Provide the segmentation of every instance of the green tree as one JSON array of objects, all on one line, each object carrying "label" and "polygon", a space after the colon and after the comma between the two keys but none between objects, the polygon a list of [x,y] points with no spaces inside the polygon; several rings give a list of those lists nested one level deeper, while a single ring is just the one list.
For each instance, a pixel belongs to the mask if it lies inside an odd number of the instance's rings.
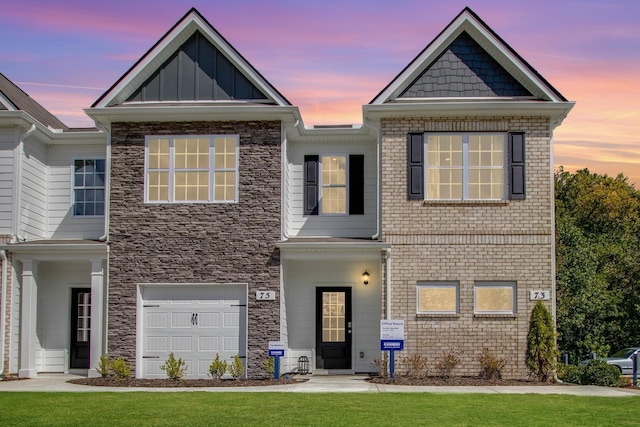
[{"label": "green tree", "polygon": [[557,356],[556,339],[552,315],[542,302],[538,301],[532,310],[527,341],[526,361],[527,367],[530,373],[541,381],[546,382],[551,380],[555,369],[555,364]]},{"label": "green tree", "polygon": [[614,178],[604,175],[594,174],[583,168],[572,175],[561,168],[555,177],[556,209],[557,314],[560,350],[571,353],[573,361],[585,358],[593,351],[603,355],[610,350],[640,343],[640,195],[622,174]]}]

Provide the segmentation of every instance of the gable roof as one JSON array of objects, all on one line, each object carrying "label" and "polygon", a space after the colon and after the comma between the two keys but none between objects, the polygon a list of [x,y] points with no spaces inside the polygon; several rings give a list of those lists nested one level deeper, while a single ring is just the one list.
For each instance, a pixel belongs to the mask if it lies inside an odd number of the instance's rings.
[{"label": "gable roof", "polygon": [[[219,101],[249,101],[279,106],[291,106],[290,102],[272,85],[221,35],[213,27],[196,9],[192,8],[119,79],[93,104],[92,108],[103,108],[136,103],[172,101],[176,102]],[[190,95],[183,99],[165,99],[161,96],[153,96],[147,100],[144,94],[149,87],[156,84],[156,77],[166,69],[177,66],[181,57],[186,67],[194,68],[194,72],[202,76],[206,84],[216,86],[216,66],[200,64],[184,51],[192,50],[193,36],[202,40],[202,44],[209,53],[214,52],[227,71],[238,77],[240,87],[227,83],[217,84],[219,91],[213,90],[210,95],[200,99],[195,95]],[[173,70],[165,73],[174,78]],[[178,84],[179,78],[175,77],[174,83]]]},{"label": "gable roof", "polygon": [[34,100],[10,80],[0,73],[0,110],[17,111],[24,111],[42,124],[53,129],[59,129],[65,131],[69,131],[68,127],[41,105]]},{"label": "gable roof", "polygon": [[410,63],[371,101],[369,105],[377,105],[421,99],[454,98],[526,98],[554,102],[568,102],[565,98],[516,52],[477,16],[468,6]]}]

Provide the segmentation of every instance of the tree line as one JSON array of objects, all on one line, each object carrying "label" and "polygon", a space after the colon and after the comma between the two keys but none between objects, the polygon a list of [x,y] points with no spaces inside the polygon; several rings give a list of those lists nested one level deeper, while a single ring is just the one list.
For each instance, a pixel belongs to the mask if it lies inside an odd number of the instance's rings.
[{"label": "tree line", "polygon": [[640,194],[622,173],[616,177],[591,173],[587,168],[570,174],[561,168],[555,175],[556,257],[556,284],[558,347],[562,353],[568,353],[572,362],[588,358],[592,351],[603,356],[626,346],[640,346]]}]

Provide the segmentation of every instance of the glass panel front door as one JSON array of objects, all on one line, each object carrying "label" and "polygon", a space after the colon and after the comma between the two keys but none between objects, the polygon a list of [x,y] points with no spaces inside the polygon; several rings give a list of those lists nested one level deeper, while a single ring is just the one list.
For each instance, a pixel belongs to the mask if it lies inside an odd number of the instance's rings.
[{"label": "glass panel front door", "polygon": [[316,332],[317,352],[316,367],[326,369],[351,369],[351,334],[352,330],[351,317],[351,288],[317,288],[316,300],[317,314],[317,328]]}]

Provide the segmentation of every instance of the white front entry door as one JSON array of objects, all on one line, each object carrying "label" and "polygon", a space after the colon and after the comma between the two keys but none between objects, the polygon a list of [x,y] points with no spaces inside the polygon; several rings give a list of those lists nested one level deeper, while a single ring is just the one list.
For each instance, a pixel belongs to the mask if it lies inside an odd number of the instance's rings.
[{"label": "white front entry door", "polygon": [[142,364],[142,371],[140,376],[148,378],[166,378],[166,373],[159,368],[167,359],[172,351],[176,359],[181,358],[185,361],[188,367],[186,378],[207,378],[208,367],[218,353],[223,360],[231,361],[237,353],[245,360],[246,354],[246,285],[204,285],[200,286],[184,285],[174,286],[141,286],[142,308],[142,332],[141,336]]}]

